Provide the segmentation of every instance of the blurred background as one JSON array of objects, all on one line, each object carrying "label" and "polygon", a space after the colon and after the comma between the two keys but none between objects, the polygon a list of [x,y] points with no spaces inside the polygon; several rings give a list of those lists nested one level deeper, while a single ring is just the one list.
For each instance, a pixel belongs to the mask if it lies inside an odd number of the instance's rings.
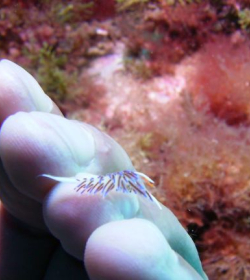
[{"label": "blurred background", "polygon": [[115,138],[129,154],[137,170],[146,174],[156,182],[156,187],[150,191],[163,203],[173,211],[196,243],[206,272],[211,280],[250,279],[250,209],[250,54],[250,1],[241,0],[97,0],[47,1],[2,0],[0,4],[0,58],[6,58],[22,66],[36,78],[44,90],[58,105],[66,117],[90,123]]}]

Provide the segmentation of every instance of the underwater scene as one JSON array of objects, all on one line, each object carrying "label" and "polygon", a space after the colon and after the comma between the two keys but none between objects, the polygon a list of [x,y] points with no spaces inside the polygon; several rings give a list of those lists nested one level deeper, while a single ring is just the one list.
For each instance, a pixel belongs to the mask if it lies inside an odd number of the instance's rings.
[{"label": "underwater scene", "polygon": [[250,5],[249,0],[58,0],[0,0],[0,198],[2,202],[0,213],[0,280],[72,279],[185,280],[250,280]]}]

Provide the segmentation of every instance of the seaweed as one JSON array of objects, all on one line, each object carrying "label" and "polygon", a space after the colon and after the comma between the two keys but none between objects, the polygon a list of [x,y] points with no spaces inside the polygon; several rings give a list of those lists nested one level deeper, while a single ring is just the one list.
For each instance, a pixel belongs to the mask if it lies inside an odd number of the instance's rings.
[{"label": "seaweed", "polygon": [[134,8],[139,5],[139,6],[143,7],[143,5],[151,1],[147,0],[116,0],[116,6],[117,6],[116,8],[118,12],[121,12],[129,10],[133,8]]},{"label": "seaweed", "polygon": [[238,16],[239,20],[238,20],[241,27],[241,28],[245,30],[245,29],[249,29],[250,25],[250,9],[246,8],[244,9],[243,9],[238,12]]},{"label": "seaweed", "polygon": [[67,61],[67,57],[63,56],[57,57],[53,48],[54,47],[47,44],[45,42],[43,46],[40,50],[37,58],[38,60],[38,77],[37,75],[38,80],[45,91],[53,100],[58,101],[64,101],[68,93],[68,88],[72,80],[72,75],[71,77],[62,70],[62,66],[63,67]]}]

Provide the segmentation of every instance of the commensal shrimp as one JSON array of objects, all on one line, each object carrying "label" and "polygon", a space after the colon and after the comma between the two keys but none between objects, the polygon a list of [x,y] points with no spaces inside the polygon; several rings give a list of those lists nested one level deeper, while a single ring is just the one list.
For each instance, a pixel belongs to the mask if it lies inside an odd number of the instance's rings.
[{"label": "commensal shrimp", "polygon": [[109,173],[105,175],[95,175],[87,173],[80,173],[73,177],[60,177],[44,174],[40,175],[60,182],[78,183],[75,188],[76,192],[82,193],[86,192],[90,194],[95,194],[100,192],[105,198],[109,192],[113,190],[119,191],[125,193],[132,193],[139,194],[152,201],[156,203],[161,210],[161,205],[153,195],[148,192],[147,187],[154,187],[154,181],[144,174],[139,172],[133,171],[125,170],[120,172]]}]

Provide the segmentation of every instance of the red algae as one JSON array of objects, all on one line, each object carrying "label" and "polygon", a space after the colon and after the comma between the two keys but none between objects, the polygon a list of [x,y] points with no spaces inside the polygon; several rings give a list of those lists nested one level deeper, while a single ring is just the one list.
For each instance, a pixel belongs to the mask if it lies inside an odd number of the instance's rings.
[{"label": "red algae", "polygon": [[[250,41],[240,36],[240,34],[236,34],[236,36],[228,37],[220,37],[209,43],[195,56],[195,61],[193,59],[193,68],[188,75],[188,89],[192,94],[195,104],[199,107],[208,106],[209,111],[213,113],[216,117],[224,120],[230,125],[249,124],[249,117],[250,107],[249,103],[250,95]],[[236,41],[233,39],[237,36],[238,37]]]}]

